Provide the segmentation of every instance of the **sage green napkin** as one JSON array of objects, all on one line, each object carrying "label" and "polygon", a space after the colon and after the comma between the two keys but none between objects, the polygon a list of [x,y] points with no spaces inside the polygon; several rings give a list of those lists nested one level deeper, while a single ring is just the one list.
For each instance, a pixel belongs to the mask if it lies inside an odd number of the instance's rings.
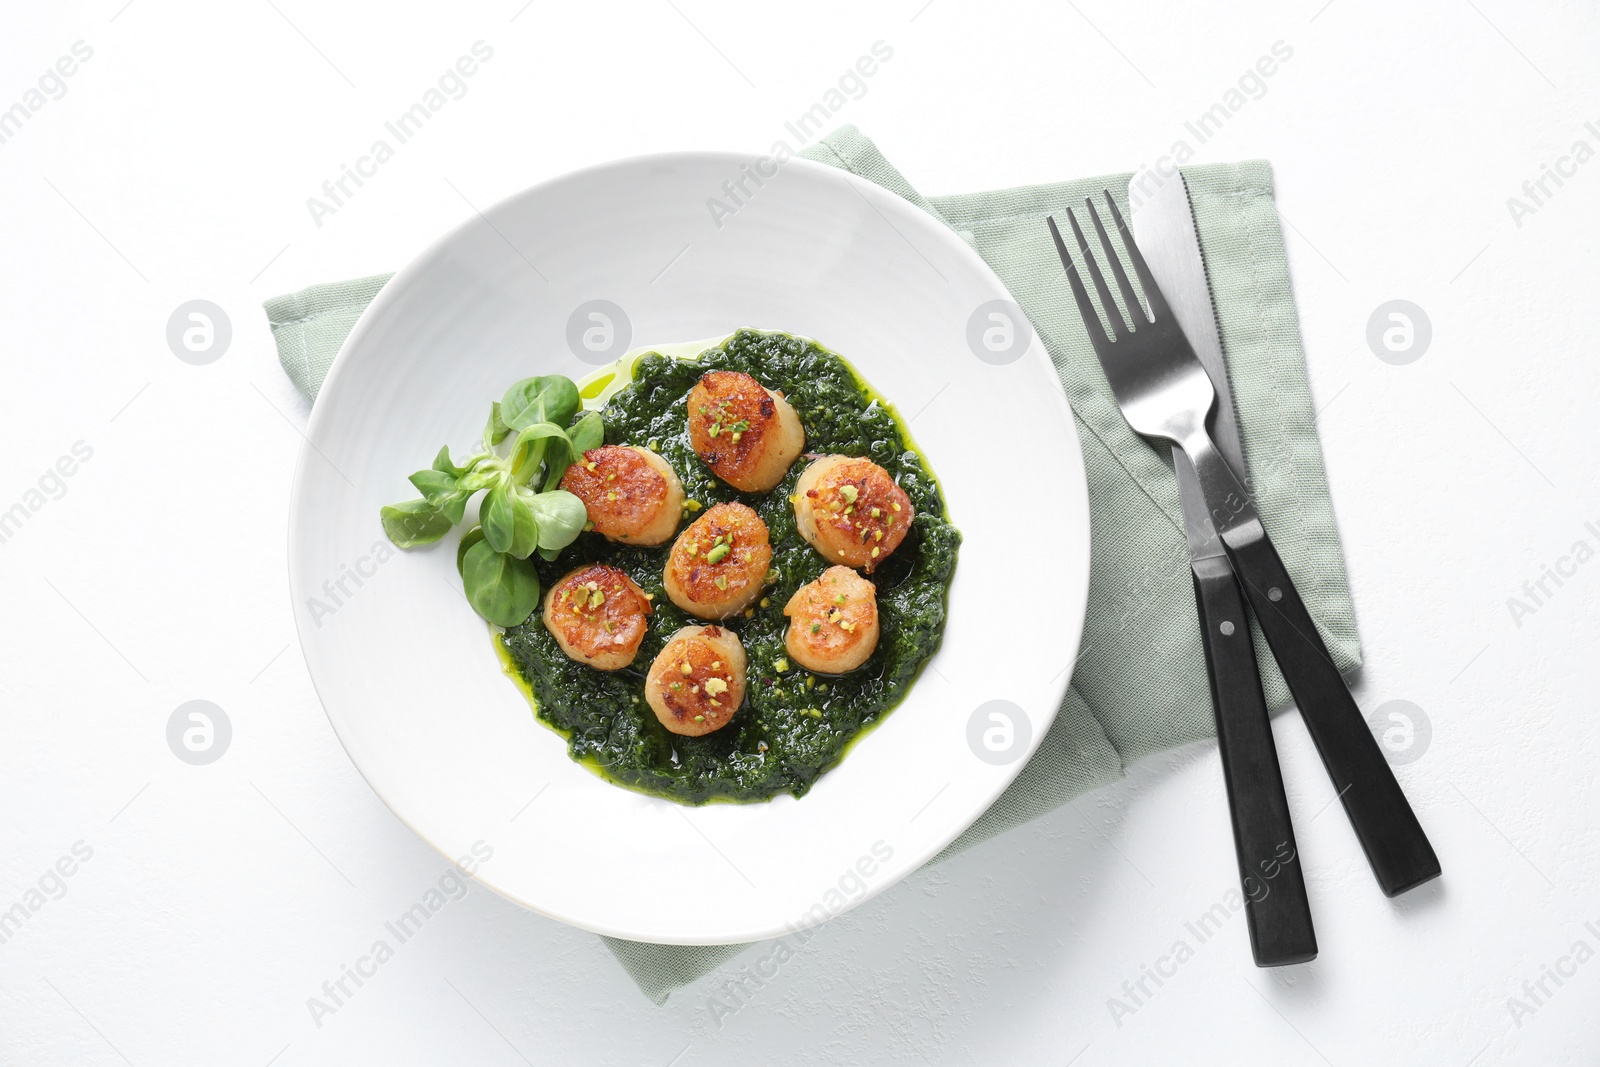
[{"label": "sage green napkin", "polygon": [[[843,168],[895,192],[950,225],[982,255],[1031,318],[1058,371],[1075,415],[1087,473],[1092,515],[1092,570],[1086,625],[1070,689],[1038,751],[999,800],[933,862],[1054,809],[1076,796],[1118,779],[1126,763],[1215,733],[1177,493],[1167,448],[1153,448],[1131,431],[1117,409],[1085,335],[1042,218],[1110,188],[1124,204],[1129,174],[965,195],[923,198],[855,127],[844,127],[804,150],[806,158]],[[1185,168],[1253,478],[1265,523],[1341,671],[1360,664],[1354,615],[1326,481],[1269,165],[1262,161]],[[346,334],[389,275],[304,289],[265,303],[283,367],[308,398],[314,398]],[[606,938],[607,946],[656,1003],[738,953],[747,946],[662,946]],[[1288,691],[1257,631],[1266,700],[1275,708],[1290,702]]]}]

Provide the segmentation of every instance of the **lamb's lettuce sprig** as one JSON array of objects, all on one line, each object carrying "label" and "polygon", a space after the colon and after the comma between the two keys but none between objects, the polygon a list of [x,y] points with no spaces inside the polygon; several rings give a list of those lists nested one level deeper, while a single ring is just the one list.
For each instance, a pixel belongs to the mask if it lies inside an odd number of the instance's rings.
[{"label": "lamb's lettuce sprig", "polygon": [[479,450],[458,467],[445,445],[428,468],[409,476],[422,498],[381,508],[381,522],[392,543],[404,549],[434,543],[463,521],[469,500],[482,491],[478,523],[462,537],[456,557],[468,600],[483,618],[504,627],[522,623],[537,607],[541,587],[530,556],[552,559],[581,533],[588,519],[582,500],[558,487],[564,472],[587,451],[602,444],[604,429],[599,413],[589,412],[576,420],[581,404],[576,384],[562,375],[531,377],[515,383],[492,407]]}]

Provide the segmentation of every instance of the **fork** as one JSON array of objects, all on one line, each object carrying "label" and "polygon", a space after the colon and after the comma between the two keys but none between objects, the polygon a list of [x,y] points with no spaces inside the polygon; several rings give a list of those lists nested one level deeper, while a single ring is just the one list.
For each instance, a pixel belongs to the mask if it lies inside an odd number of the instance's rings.
[{"label": "fork", "polygon": [[1249,492],[1215,446],[1206,427],[1215,399],[1215,389],[1149,270],[1108,189],[1104,199],[1146,299],[1142,307],[1092,199],[1084,202],[1128,313],[1123,318],[1073,210],[1066,211],[1076,243],[1110,327],[1109,335],[1052,216],[1047,222],[1092,345],[1125,419],[1137,433],[1176,445],[1190,458],[1213,522],[1382,891],[1392,898],[1441,874],[1438,858],[1334,663],[1263,524]]}]

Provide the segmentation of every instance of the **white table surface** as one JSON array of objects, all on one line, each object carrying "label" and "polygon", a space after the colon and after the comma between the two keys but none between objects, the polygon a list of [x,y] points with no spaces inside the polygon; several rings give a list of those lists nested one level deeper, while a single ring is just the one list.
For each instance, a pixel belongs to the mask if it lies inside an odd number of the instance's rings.
[{"label": "white table surface", "polygon": [[[21,502],[27,517],[0,545],[0,684],[8,736],[0,751],[0,909],[43,902],[0,947],[0,1057],[8,1064],[637,1064],[1367,1062],[1591,1064],[1600,1059],[1600,903],[1599,758],[1600,504],[1590,429],[1599,392],[1600,162],[1587,159],[1517,222],[1506,201],[1583,141],[1600,150],[1599,15],[1581,5],[1484,0],[1244,2],[1204,14],[1186,4],[834,3],[805,10],[706,0],[600,5],[492,0],[444,5],[100,0],[11,7],[0,35],[0,110],[18,101],[80,39],[93,53],[0,147],[5,309],[0,513]],[[831,924],[739,1003],[724,986],[761,965],[762,949],[654,1007],[594,937],[522,911],[479,888],[447,906],[319,1027],[307,1007],[445,868],[367,788],[332,734],[301,662],[287,606],[284,539],[290,476],[307,410],[279,370],[259,302],[311,283],[391,270],[472,210],[546,177],[617,156],[696,147],[763,151],[879,39],[894,53],[834,118],[864,129],[922,191],[958,192],[1132,169],[1189,140],[1199,162],[1266,156],[1274,164],[1314,390],[1367,661],[1357,693],[1364,710],[1401,698],[1425,709],[1432,744],[1398,772],[1444,860],[1445,880],[1391,903],[1379,895],[1296,714],[1275,723],[1323,949],[1315,964],[1270,973],[1252,968],[1239,918],[1202,944],[1187,928],[1236,882],[1216,754],[1204,745],[1135,767],[1125,782],[923,874]],[[315,224],[305,202],[481,39],[494,57],[338,211]],[[1421,305],[1432,322],[1432,346],[1408,366],[1379,361],[1364,340],[1373,309],[1396,297]],[[190,767],[167,748],[168,716],[191,698],[225,708],[234,736],[221,760]],[[234,338],[216,363],[187,365],[165,343],[168,315],[193,298],[225,308]],[[1185,129],[1280,40],[1293,55],[1202,145]],[[1507,602],[1558,562],[1569,575],[1516,617]],[[1123,988],[1157,965],[1171,974],[1135,1003]],[[93,454],[59,482],[45,475],[77,445]],[[75,847],[92,854],[58,882],[46,873]]]}]

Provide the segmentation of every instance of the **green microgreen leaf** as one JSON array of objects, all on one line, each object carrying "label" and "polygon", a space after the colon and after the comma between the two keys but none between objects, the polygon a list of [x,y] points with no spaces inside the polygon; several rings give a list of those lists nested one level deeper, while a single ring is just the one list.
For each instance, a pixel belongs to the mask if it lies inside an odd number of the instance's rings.
[{"label": "green microgreen leaf", "polygon": [[457,467],[451,460],[449,448],[447,444],[441,448],[432,465],[434,471],[446,474],[458,479],[467,473],[470,468]]},{"label": "green microgreen leaf", "polygon": [[538,547],[557,551],[572,543],[582,530],[587,520],[586,508],[580,498],[564,490],[556,489],[528,497],[536,518],[538,531]]},{"label": "green microgreen leaf", "polygon": [[419,499],[383,507],[379,513],[386,534],[395,545],[403,549],[438,542],[449,530],[454,523],[438,509],[423,499]]},{"label": "green microgreen leaf", "polygon": [[465,574],[464,562],[467,551],[474,545],[483,541],[484,537],[481,526],[475,525],[463,534],[457,549],[457,560],[458,574],[464,578]]},{"label": "green microgreen leaf", "polygon": [[513,519],[513,535],[509,553],[517,559],[526,559],[539,547],[541,536],[541,524],[535,494],[523,487],[512,487],[506,491],[512,505]]},{"label": "green microgreen leaf", "polygon": [[603,443],[604,435],[603,421],[597,412],[588,412],[566,432],[568,447],[564,450],[552,450],[545,457],[547,472],[543,485],[546,491],[557,488],[568,467],[582,458],[583,454]]},{"label": "green microgreen leaf", "polygon": [[536,423],[547,422],[566,425],[578,411],[581,402],[578,389],[570,379],[560,375],[527,378],[518,382],[509,388],[500,402],[500,416],[507,426],[515,430],[522,430]]},{"label": "green microgreen leaf", "polygon": [[493,401],[491,407],[491,414],[484,432],[484,439],[485,447],[489,448],[499,444],[507,436],[511,433],[511,428],[504,421],[501,415],[501,405],[499,401]]},{"label": "green microgreen leaf", "polygon": [[476,611],[488,621],[504,627],[516,626],[526,620],[538,605],[540,585],[533,563],[493,550],[486,539],[472,545],[463,556],[463,583],[467,597]]},{"label": "green microgreen leaf", "polygon": [[486,541],[495,552],[509,552],[515,536],[515,510],[511,495],[511,486],[496,486],[487,492],[480,509],[480,521]]}]

